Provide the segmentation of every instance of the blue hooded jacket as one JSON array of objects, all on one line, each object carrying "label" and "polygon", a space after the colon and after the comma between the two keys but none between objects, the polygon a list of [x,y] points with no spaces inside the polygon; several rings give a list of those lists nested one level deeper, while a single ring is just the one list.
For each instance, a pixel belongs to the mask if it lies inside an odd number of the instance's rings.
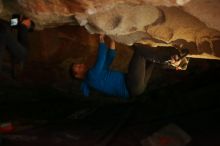
[{"label": "blue hooded jacket", "polygon": [[84,95],[85,96],[89,96],[90,87],[98,91],[106,94],[112,96],[116,96],[120,97],[125,100],[127,100],[129,96],[128,90],[126,86],[125,78],[125,74],[121,72],[112,70],[109,67],[111,64],[116,55],[116,51],[112,49],[108,49],[105,43],[100,43],[99,46],[97,59],[95,64],[88,72],[86,77],[81,86],[81,89]]}]

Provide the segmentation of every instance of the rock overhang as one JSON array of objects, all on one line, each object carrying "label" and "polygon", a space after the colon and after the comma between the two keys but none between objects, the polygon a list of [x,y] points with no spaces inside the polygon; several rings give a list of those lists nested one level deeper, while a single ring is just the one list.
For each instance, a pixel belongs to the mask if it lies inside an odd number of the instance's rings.
[{"label": "rock overhang", "polygon": [[[219,24],[220,23],[217,15],[220,5],[218,0],[196,0],[192,1],[188,0],[109,0],[105,1],[101,0],[31,0],[33,1],[25,0],[12,0],[10,1],[2,0],[0,4],[1,17],[5,19],[9,19],[10,13],[19,12],[23,13],[35,21],[38,29],[41,29],[49,27],[56,27],[64,24],[84,26],[90,33],[98,33],[103,32],[118,42],[128,45],[132,45],[133,43],[137,42],[154,46],[160,45],[161,46],[175,46],[190,48],[190,57],[200,58],[219,59],[220,53],[218,47],[220,39]],[[204,15],[208,10],[208,14]]]}]

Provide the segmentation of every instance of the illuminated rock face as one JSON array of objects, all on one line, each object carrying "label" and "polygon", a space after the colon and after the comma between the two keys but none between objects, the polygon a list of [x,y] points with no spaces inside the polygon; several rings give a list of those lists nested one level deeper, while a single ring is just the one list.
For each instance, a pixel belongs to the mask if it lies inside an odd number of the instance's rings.
[{"label": "illuminated rock face", "polygon": [[218,0],[192,0],[192,1],[186,4],[183,8],[185,11],[192,15],[196,17],[207,25],[208,27],[213,28],[217,30],[220,30],[220,22],[219,18],[220,6],[220,1]]},{"label": "illuminated rock face", "polygon": [[220,59],[220,53],[219,49],[220,41],[220,23],[219,18],[220,4],[220,0],[137,0],[16,0],[9,1],[3,0],[3,5],[0,3],[0,13],[4,4],[4,9],[0,16],[3,18],[8,19],[10,14],[14,12],[21,12],[33,19],[36,22],[38,30],[49,27],[56,27],[63,24],[80,25],[86,28],[91,33],[98,33],[103,32],[118,42],[128,45],[131,45],[136,42],[147,44],[154,46],[160,45],[165,46],[170,45],[182,47],[186,47],[190,49],[190,57],[206,58],[215,59]]}]

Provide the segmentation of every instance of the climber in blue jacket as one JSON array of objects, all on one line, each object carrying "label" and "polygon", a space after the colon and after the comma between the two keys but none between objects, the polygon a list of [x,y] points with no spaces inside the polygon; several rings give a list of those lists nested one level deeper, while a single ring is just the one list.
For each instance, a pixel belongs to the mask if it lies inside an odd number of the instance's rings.
[{"label": "climber in blue jacket", "polygon": [[107,47],[104,40],[104,36],[102,33],[99,37],[100,44],[99,42],[98,54],[96,62],[93,67],[89,68],[85,63],[78,63],[72,65],[72,71],[75,78],[84,80],[81,86],[82,93],[83,91],[84,96],[89,96],[90,88],[91,88],[111,96],[116,96],[120,97],[124,100],[128,100],[130,97],[134,97],[139,95],[143,93],[146,87],[152,73],[155,64],[169,64],[173,65],[175,69],[180,69],[181,60],[189,53],[185,51],[183,56],[175,47],[169,47],[163,48],[157,47],[153,48],[151,47],[147,47],[141,44],[136,44],[133,46],[134,50],[134,53],[129,65],[128,69],[128,73],[124,73],[119,71],[114,70],[109,67],[114,59],[116,55],[115,46],[115,41],[111,40],[110,48]]}]

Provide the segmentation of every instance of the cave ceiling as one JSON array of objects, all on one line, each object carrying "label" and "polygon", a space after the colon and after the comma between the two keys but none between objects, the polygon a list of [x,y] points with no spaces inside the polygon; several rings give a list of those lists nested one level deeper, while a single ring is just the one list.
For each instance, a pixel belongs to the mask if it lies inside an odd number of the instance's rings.
[{"label": "cave ceiling", "polygon": [[50,27],[55,27],[66,24],[71,25],[79,25],[86,28],[91,34],[103,32],[118,42],[128,45],[131,45],[136,42],[156,46],[176,46],[190,48],[190,53],[188,57],[215,59],[220,59],[220,14],[220,0],[0,0],[0,17],[3,19],[8,20],[12,13],[22,13],[33,19],[36,24],[38,30]]}]

